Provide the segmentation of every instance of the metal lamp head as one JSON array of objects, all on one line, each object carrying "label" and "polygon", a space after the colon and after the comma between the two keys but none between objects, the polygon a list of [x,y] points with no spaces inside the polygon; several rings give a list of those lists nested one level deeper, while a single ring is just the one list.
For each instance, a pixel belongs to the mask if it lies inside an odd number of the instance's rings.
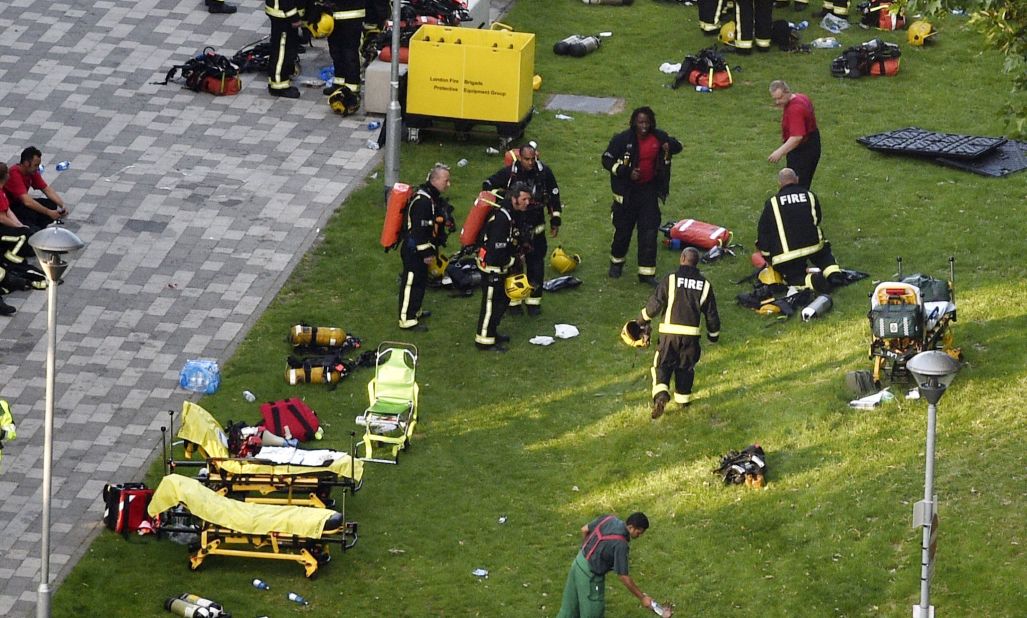
[{"label": "metal lamp head", "polygon": [[960,363],[946,353],[938,350],[933,350],[920,353],[913,357],[906,365],[907,370],[911,373],[916,381],[920,394],[931,404],[937,404],[947,387],[952,381],[960,368]]},{"label": "metal lamp head", "polygon": [[41,267],[50,281],[55,282],[59,280],[69,265],[61,256],[70,255],[85,247],[85,243],[72,232],[61,226],[54,224],[35,233],[28,239],[28,243],[33,249]]}]

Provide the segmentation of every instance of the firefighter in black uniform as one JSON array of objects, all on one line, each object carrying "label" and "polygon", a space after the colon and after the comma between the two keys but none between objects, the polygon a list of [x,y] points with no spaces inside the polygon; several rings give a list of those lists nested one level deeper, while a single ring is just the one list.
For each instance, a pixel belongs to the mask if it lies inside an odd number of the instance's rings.
[{"label": "firefighter in black uniform", "polygon": [[327,85],[323,92],[328,98],[332,109],[343,115],[351,115],[360,109],[360,57],[359,52],[364,25],[367,15],[368,0],[326,0],[326,5],[334,20],[333,30],[327,38],[330,55],[334,65],[334,77],[331,85]]},{"label": "firefighter in black uniform", "polygon": [[[778,172],[779,192],[766,201],[758,224],[757,237],[757,247],[772,269],[781,275],[787,285],[814,289],[820,292],[830,292],[834,286],[843,283],[844,277],[821,230],[822,212],[819,200],[815,194],[799,184],[798,175],[790,168],[784,168]],[[807,260],[817,267],[818,271],[807,273]]]},{"label": "firefighter in black uniform", "polygon": [[652,419],[660,418],[670,398],[669,382],[672,375],[675,381],[674,401],[685,406],[691,402],[695,366],[700,360],[700,318],[705,316],[708,341],[717,342],[720,332],[720,320],[711,283],[707,281],[697,268],[700,253],[691,246],[682,251],[678,270],[661,280],[636,321],[641,325],[658,319],[659,342],[652,369]]},{"label": "firefighter in black uniform", "polygon": [[671,170],[671,156],[682,151],[682,143],[657,128],[654,112],[649,107],[641,107],[632,112],[629,129],[613,136],[602,156],[602,165],[610,172],[611,188],[613,193],[612,220],[615,229],[611,247],[609,275],[613,279],[621,276],[633,230],[638,227],[638,277],[640,282],[656,286],[657,238],[661,215],[659,204],[668,196]]},{"label": "firefighter in black uniform", "polygon": [[[521,215],[515,217],[526,234],[522,241],[526,245],[525,268],[529,282],[533,289],[531,296],[524,301],[529,315],[539,315],[541,311],[542,289],[545,261],[548,251],[546,235],[546,211],[549,215],[550,234],[555,238],[558,234],[562,219],[562,207],[559,188],[551,168],[537,159],[537,149],[532,142],[519,148],[518,156],[509,167],[504,167],[483,182],[483,190],[506,189],[516,182],[524,183],[532,195],[528,210]],[[521,301],[511,301],[510,308],[518,307]]]},{"label": "firefighter in black uniform", "polygon": [[757,50],[763,52],[769,51],[771,46],[773,0],[735,0],[735,19],[736,29],[734,45],[737,51],[744,54],[748,53],[753,49],[754,43]]},{"label": "firefighter in black uniform", "polygon": [[721,28],[721,14],[727,8],[728,0],[698,0],[699,25],[702,33],[710,36],[717,35]]},{"label": "firefighter in black uniform", "polygon": [[474,343],[480,350],[502,352],[508,350],[500,344],[509,342],[509,337],[498,333],[498,327],[510,302],[505,287],[506,278],[516,261],[519,248],[519,234],[514,218],[516,213],[526,212],[531,200],[531,191],[522,183],[515,183],[509,187],[499,208],[495,209],[485,223],[483,241],[476,260],[478,267],[482,272],[482,300]]},{"label": "firefighter in black uniform", "polygon": [[438,248],[445,243],[447,231],[453,229],[452,207],[441,194],[450,187],[450,171],[448,166],[438,162],[429,173],[427,180],[420,186],[408,205],[401,249],[403,268],[400,284],[399,299],[399,327],[405,330],[424,331],[428,328],[418,320],[429,317],[430,313],[421,309],[425,291],[429,264],[438,258]]},{"label": "firefighter in black uniform", "polygon": [[265,0],[265,11],[271,22],[270,44],[271,48],[268,82],[268,89],[271,95],[280,97],[296,99],[300,97],[299,90],[291,84],[291,78],[295,75],[300,44],[298,28],[305,13],[306,0]]}]

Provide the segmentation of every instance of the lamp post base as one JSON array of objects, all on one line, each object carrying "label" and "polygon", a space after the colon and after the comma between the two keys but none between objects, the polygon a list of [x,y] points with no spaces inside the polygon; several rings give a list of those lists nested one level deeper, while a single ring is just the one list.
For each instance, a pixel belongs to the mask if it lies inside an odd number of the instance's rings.
[{"label": "lamp post base", "polygon": [[37,599],[37,610],[36,614],[37,618],[50,618],[51,614],[50,608],[51,592],[49,585],[46,583],[42,583],[38,586]]},{"label": "lamp post base", "polygon": [[928,606],[925,612],[923,607],[919,605],[914,605],[912,608],[912,618],[934,618],[935,614],[933,605]]}]

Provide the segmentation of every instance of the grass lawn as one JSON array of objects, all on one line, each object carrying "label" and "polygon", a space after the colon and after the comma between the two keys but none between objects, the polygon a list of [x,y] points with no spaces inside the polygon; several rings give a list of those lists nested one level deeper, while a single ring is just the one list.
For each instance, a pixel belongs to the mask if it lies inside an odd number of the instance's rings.
[{"label": "grass lawn", "polygon": [[[912,504],[922,498],[926,403],[902,400],[872,411],[850,410],[842,376],[851,369],[869,369],[868,280],[836,292],[834,312],[813,323],[769,321],[734,304],[738,280],[752,269],[745,255],[703,267],[718,296],[723,324],[720,344],[705,344],[696,382],[700,399],[685,411],[673,406],[658,423],[649,421],[649,351],[630,350],[618,342],[619,327],[642,307],[649,291],[634,281],[634,241],[624,279],[607,280],[610,185],[598,159],[611,135],[627,126],[628,113],[557,120],[543,102],[553,93],[624,97],[627,111],[642,104],[655,108],[658,126],[683,141],[663,219],[691,217],[730,227],[749,251],[762,203],[775,189],[775,167],[765,159],[780,141],[780,111],[772,106],[766,85],[781,77],[815,102],[825,150],[813,185],[824,206],[825,229],[841,264],[887,280],[901,255],[907,271],[944,276],[949,255],[956,258],[959,319],[954,332],[967,362],[940,406],[935,484],[941,521],[931,600],[941,616],[1024,616],[1025,475],[1023,402],[1027,292],[1022,250],[1027,232],[1027,172],[999,180],[869,151],[854,141],[862,135],[910,126],[956,133],[1001,135],[1009,85],[1000,71],[1002,60],[956,17],[939,20],[937,43],[924,49],[907,46],[904,34],[851,29],[838,37],[846,47],[876,36],[902,45],[902,70],[895,78],[834,79],[828,70],[837,50],[731,56],[735,85],[711,95],[663,87],[673,79],[656,69],[713,42],[698,33],[696,8],[669,1],[639,0],[631,7],[589,7],[576,0],[519,0],[506,22],[537,35],[536,71],[545,77],[527,137],[539,140],[541,158],[554,168],[567,204],[559,242],[582,257],[580,289],[547,295],[541,318],[507,316],[502,329],[514,337],[508,355],[482,355],[472,346],[479,301],[429,291],[430,332],[410,334],[420,349],[421,420],[412,447],[397,466],[368,464],[364,489],[346,501],[346,518],[360,522],[361,542],[307,581],[296,564],[214,557],[192,573],[184,546],[103,533],[55,594],[55,616],[161,616],[163,599],[188,591],[221,601],[235,616],[554,616],[582,525],[600,513],[646,511],[653,527],[632,545],[632,575],[656,600],[676,603],[678,616],[908,616],[919,597],[920,531],[910,527]],[[382,217],[380,179],[350,196],[232,359],[224,359],[221,391],[201,402],[221,419],[258,419],[257,407],[240,396],[248,388],[262,400],[304,395],[325,421],[327,446],[348,450],[354,417],[364,409],[370,370],[355,374],[332,392],[320,386],[288,387],[284,381],[287,327],[298,322],[341,326],[373,346],[400,337],[395,318],[399,256],[377,247]],[[462,221],[483,179],[502,164],[484,152],[493,134],[459,142],[447,135],[422,133],[422,144],[402,147],[402,180],[417,184],[434,161],[470,161],[453,169],[452,200]],[[771,471],[766,491],[725,486],[711,472],[724,452],[757,442],[765,446]],[[598,52],[581,59],[554,56],[551,45],[569,34],[613,31]],[[607,588],[608,616],[644,615],[634,598],[612,579]],[[526,342],[562,322],[578,325],[582,335],[542,349]],[[302,593],[312,604],[301,608],[284,599],[287,591]],[[676,255],[660,250],[660,273],[673,269]],[[271,583],[270,593],[249,587],[254,576]],[[804,39],[828,34],[813,24]],[[491,571],[487,580],[471,576],[478,567]]]}]

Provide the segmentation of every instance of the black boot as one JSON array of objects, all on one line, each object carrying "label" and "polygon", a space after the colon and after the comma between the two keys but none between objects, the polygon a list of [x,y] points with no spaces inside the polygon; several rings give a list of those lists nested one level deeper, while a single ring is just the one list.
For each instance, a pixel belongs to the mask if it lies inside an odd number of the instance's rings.
[{"label": "black boot", "polygon": [[296,99],[300,98],[300,92],[295,86],[291,86],[284,89],[279,89],[269,88],[269,92],[272,96],[292,99]]},{"label": "black boot", "polygon": [[237,12],[237,6],[218,0],[207,0],[206,5],[209,13],[214,14],[233,14]]},{"label": "black boot", "polygon": [[2,297],[0,297],[0,315],[8,316],[13,314],[16,312],[16,308],[5,303]]},{"label": "black boot", "polygon": [[623,269],[623,263],[615,263],[611,262],[608,273],[609,278],[616,279],[621,277]]}]

